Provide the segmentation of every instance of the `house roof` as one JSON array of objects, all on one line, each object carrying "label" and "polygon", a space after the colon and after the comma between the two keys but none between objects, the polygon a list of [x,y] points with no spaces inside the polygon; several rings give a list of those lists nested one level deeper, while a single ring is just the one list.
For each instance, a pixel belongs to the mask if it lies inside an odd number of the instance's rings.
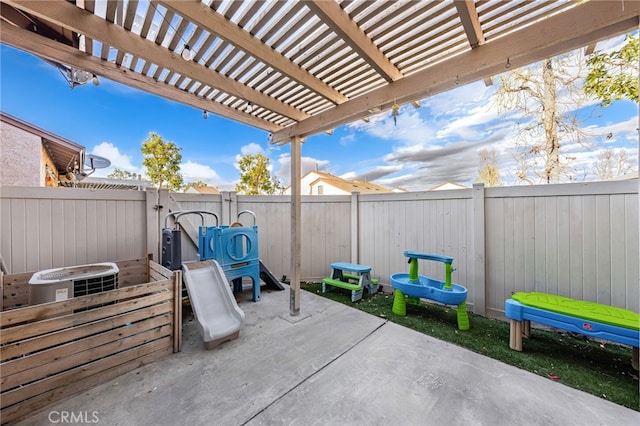
[{"label": "house roof", "polygon": [[4,112],[0,111],[0,121],[9,125],[20,129],[41,138],[44,147],[54,163],[57,170],[58,174],[65,174],[76,163],[81,166],[84,160],[85,149],[83,146],[24,121]]},{"label": "house roof", "polygon": [[55,62],[67,65],[203,110],[265,130],[273,143],[285,143],[349,123],[450,89],[463,84],[484,79],[489,85],[493,75],[603,40],[638,28],[640,1],[625,2],[583,1],[422,0],[375,1],[363,0],[299,1],[210,0],[190,1],[56,1],[2,0],[0,34],[1,42]]},{"label": "house roof", "polygon": [[220,194],[219,190],[216,188],[208,186],[192,186],[185,192],[193,192],[203,194]]},{"label": "house roof", "polygon": [[384,187],[368,182],[364,182],[356,180],[348,180],[329,174],[315,171],[309,173],[315,173],[320,176],[310,184],[311,186],[315,185],[320,181],[349,193],[355,192],[364,193],[390,193],[392,191]]},{"label": "house roof", "polygon": [[429,189],[429,191],[443,190],[456,189],[468,189],[468,187],[464,185],[453,182],[444,182],[442,183],[437,185]]}]

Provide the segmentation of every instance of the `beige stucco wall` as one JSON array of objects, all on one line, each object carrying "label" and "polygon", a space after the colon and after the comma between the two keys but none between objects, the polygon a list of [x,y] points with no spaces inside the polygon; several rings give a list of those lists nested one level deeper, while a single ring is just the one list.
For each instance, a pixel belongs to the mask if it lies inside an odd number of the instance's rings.
[{"label": "beige stucco wall", "polygon": [[42,147],[41,138],[25,131],[2,122],[0,125],[0,185],[40,186],[44,186],[45,178],[44,171],[44,164],[41,160],[41,151]]}]

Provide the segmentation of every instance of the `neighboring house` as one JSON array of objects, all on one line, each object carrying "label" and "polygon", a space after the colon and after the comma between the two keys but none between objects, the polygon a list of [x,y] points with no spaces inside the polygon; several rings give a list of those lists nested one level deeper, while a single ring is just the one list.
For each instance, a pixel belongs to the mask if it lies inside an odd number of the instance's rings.
[{"label": "neighboring house", "polygon": [[85,148],[80,145],[23,121],[4,112],[0,112],[0,185],[31,186],[59,186],[59,177],[64,175],[76,165],[81,165],[84,157]]},{"label": "neighboring house", "polygon": [[29,186],[72,187],[95,189],[141,190],[154,186],[149,181],[99,178],[88,176],[78,180],[74,171],[82,171],[82,167],[85,157],[85,147],[26,122],[4,112],[0,112],[0,185]]},{"label": "neighboring house", "polygon": [[447,190],[458,189],[469,189],[467,186],[463,185],[453,182],[444,182],[429,189],[429,191]]},{"label": "neighboring house", "polygon": [[219,190],[213,187],[207,186],[192,186],[185,190],[185,193],[190,193],[209,194],[220,194]]},{"label": "neighboring house", "polygon": [[[350,194],[353,192],[358,192],[363,194],[378,193],[391,193],[393,190],[368,182],[364,182],[356,180],[347,180],[330,174],[317,171],[310,171],[301,177],[301,195],[341,195]],[[292,189],[288,186],[284,191],[284,195],[290,195]]]}]

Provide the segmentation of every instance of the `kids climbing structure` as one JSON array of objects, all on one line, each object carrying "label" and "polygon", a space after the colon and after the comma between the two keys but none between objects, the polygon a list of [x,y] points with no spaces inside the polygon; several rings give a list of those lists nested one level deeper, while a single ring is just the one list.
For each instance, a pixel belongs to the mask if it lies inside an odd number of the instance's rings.
[{"label": "kids climbing structure", "polygon": [[241,290],[241,277],[249,277],[252,281],[253,299],[254,303],[260,300],[260,264],[258,248],[258,228],[255,224],[255,215],[252,211],[244,210],[237,214],[238,223],[242,214],[250,214],[253,218],[254,225],[250,226],[218,226],[208,227],[200,226],[199,231],[199,242],[198,246],[200,260],[214,259],[220,265],[228,280],[234,282],[234,291]]}]

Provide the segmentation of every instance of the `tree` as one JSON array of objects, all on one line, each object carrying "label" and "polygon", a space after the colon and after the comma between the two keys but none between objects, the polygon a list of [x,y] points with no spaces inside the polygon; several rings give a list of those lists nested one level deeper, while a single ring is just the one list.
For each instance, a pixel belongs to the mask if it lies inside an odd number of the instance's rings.
[{"label": "tree", "polygon": [[580,78],[580,62],[571,56],[565,55],[552,59],[544,59],[540,65],[514,70],[499,77],[501,84],[496,93],[495,104],[500,112],[520,111],[522,119],[516,125],[516,144],[514,155],[518,163],[517,178],[528,183],[559,183],[562,177],[572,180],[570,163],[571,157],[564,156],[561,152],[561,142],[573,139],[580,143],[584,143],[584,135],[579,126],[578,112],[586,97],[578,85]]},{"label": "tree", "polygon": [[132,180],[136,180],[140,177],[136,173],[116,168],[108,175],[107,176],[108,178],[117,179]]},{"label": "tree", "polygon": [[174,191],[178,191],[182,188],[183,182],[183,176],[179,173],[182,157],[180,153],[181,149],[173,143],[165,141],[156,132],[151,132],[146,141],[142,143],[143,165],[147,171],[147,175],[153,184],[161,188],[166,184],[167,188]]},{"label": "tree", "polygon": [[598,159],[595,164],[596,174],[600,180],[607,180],[630,173],[634,168],[634,163],[631,157],[627,151],[622,149],[616,151],[613,149],[607,149],[599,152]]},{"label": "tree", "polygon": [[265,194],[272,195],[281,190],[281,184],[277,178],[270,173],[270,166],[268,157],[260,153],[255,155],[251,154],[246,155],[239,160],[238,165],[240,169],[240,181],[236,186],[235,191],[249,195],[254,195]]},{"label": "tree", "polygon": [[586,94],[600,100],[603,107],[609,106],[613,100],[629,100],[639,103],[638,88],[638,76],[640,71],[639,60],[640,38],[629,34],[625,39],[624,45],[618,50],[607,53],[597,51],[590,55],[586,61],[589,71],[585,79],[583,90]]},{"label": "tree", "polygon": [[489,187],[501,186],[501,178],[499,169],[497,165],[496,151],[484,149],[480,151],[481,166],[478,170],[478,182],[484,183],[484,184]]}]

